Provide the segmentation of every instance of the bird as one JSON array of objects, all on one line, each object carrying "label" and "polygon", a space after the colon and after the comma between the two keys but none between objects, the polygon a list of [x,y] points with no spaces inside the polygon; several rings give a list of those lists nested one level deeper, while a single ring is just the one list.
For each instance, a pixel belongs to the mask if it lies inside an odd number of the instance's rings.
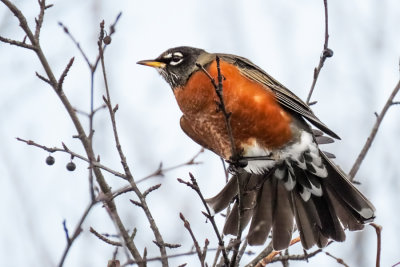
[{"label": "bird", "polygon": [[[306,103],[262,69],[246,58],[236,55],[221,53],[209,53],[202,49],[186,46],[181,46],[167,50],[155,59],[138,61],[137,63],[155,68],[170,86],[182,113],[180,124],[183,131],[195,142],[236,166],[231,178],[220,192],[214,197],[207,199],[207,203],[215,213],[220,212],[233,202],[233,206],[227,217],[223,230],[223,234],[238,235],[240,225],[243,229],[250,224],[247,235],[247,242],[251,245],[263,245],[271,235],[274,250],[283,250],[288,248],[294,232],[297,227],[303,249],[309,249],[315,245],[321,248],[325,247],[330,240],[341,242],[345,240],[345,230],[355,231],[363,229],[364,225],[373,221],[375,217],[375,207],[351,182],[346,174],[331,159],[334,155],[321,150],[319,145],[332,142],[340,138],[317,117]],[[238,212],[238,182],[241,187],[241,217]],[[226,110],[226,115],[221,110],[221,102]],[[220,99],[217,92],[218,87],[222,91]]]}]

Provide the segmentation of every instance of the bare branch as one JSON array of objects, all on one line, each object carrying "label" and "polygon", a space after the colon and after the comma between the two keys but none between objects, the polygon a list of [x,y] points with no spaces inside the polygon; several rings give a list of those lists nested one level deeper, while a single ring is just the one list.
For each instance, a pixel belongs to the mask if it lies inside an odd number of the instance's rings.
[{"label": "bare branch", "polygon": [[246,267],[252,267],[254,266],[260,261],[273,252],[272,242],[270,242],[264,249],[264,250],[257,255],[252,261],[245,266]]},{"label": "bare branch", "polygon": [[[45,71],[49,81],[53,89],[56,93],[63,104],[69,115],[77,131],[77,134],[86,152],[88,158],[91,163],[95,160],[95,154],[93,150],[92,143],[87,136],[77,115],[68,98],[58,88],[58,83],[46,57],[43,52],[39,42],[39,39],[35,37],[27,23],[25,16],[22,13],[15,5],[8,0],[0,0],[0,1],[4,3],[13,14],[17,17],[20,26],[26,34],[32,45],[37,56]],[[102,191],[106,197],[103,200],[108,209],[107,210],[111,218],[123,239],[125,244],[134,258],[141,262],[142,258],[134,243],[130,240],[129,235],[124,226],[118,213],[117,208],[112,199],[110,187],[106,181],[100,168],[94,166],[93,170],[97,181]],[[66,252],[62,258],[65,259]],[[144,264],[140,265],[144,267]]]},{"label": "bare branch", "polygon": [[[231,117],[231,113],[227,111],[225,105],[223,97],[223,87],[222,83],[223,77],[220,67],[220,58],[216,55],[217,75],[218,85],[215,80],[202,65],[196,64],[197,67],[206,74],[213,86],[218,97],[217,107],[219,111],[221,111],[224,117],[225,124],[227,131],[230,144],[231,152],[231,156],[230,160],[231,166],[230,170],[234,173],[238,173],[237,167],[240,167],[240,156],[236,148],[230,121]],[[242,232],[242,220],[241,220],[243,212],[242,197],[242,187],[239,175],[236,175],[237,182],[238,186],[238,222],[238,233],[236,239],[236,245],[231,259],[230,266],[235,267],[240,245]]]},{"label": "bare branch", "polygon": [[123,245],[119,242],[115,241],[113,241],[109,239],[103,235],[99,233],[91,227],[90,228],[90,232],[92,233],[101,240],[108,244],[109,244],[113,246],[121,246]]},{"label": "bare branch", "polygon": [[[69,154],[74,157],[78,158],[89,163],[91,161],[87,158],[70,150],[63,143],[63,148],[54,147],[52,148],[38,144],[35,142],[31,140],[27,140],[17,137],[16,139],[19,141],[26,143],[27,145],[31,145],[42,149],[48,152],[52,153],[57,152],[61,152]],[[97,161],[92,162],[92,163],[94,167],[100,168],[118,177],[122,178],[126,180],[127,179],[125,175],[121,173],[111,169],[101,164]]]},{"label": "bare branch", "polygon": [[63,225],[67,240],[67,245],[63,252],[62,256],[58,265],[59,267],[63,266],[64,262],[69,251],[73,243],[78,236],[79,236],[82,231],[82,225],[86,219],[88,215],[91,210],[98,202],[97,200],[92,200],[89,204],[83,213],[80,219],[75,227],[75,229],[72,236],[69,236],[67,227],[66,226],[65,221],[64,219]]},{"label": "bare branch", "polygon": [[204,148],[201,148],[192,158],[185,162],[169,167],[163,168],[163,164],[161,162],[158,168],[152,173],[138,180],[137,179],[137,183],[143,182],[143,181],[148,179],[152,177],[159,176],[164,176],[165,173],[182,167],[185,166],[201,164],[201,162],[199,162],[195,161],[198,156],[202,153],[204,152]]},{"label": "bare branch", "polygon": [[155,190],[156,190],[161,187],[161,184],[156,184],[158,185],[155,185],[146,190],[143,194],[144,197],[147,197],[147,195]]},{"label": "bare branch", "polygon": [[206,210],[206,213],[203,212],[207,219],[209,219],[213,227],[213,229],[217,237],[218,241],[219,249],[221,249],[225,265],[229,266],[230,262],[228,258],[228,254],[227,254],[223,239],[222,238],[215,221],[214,217],[211,212],[200,189],[194,176],[190,173],[189,174],[191,181],[192,182],[187,182],[179,178],[178,177],[178,182],[182,183],[188,186],[194,190],[199,196]]},{"label": "bare branch", "polygon": [[200,70],[206,74],[213,86],[218,97],[219,101],[217,104],[218,110],[222,112],[224,116],[227,131],[230,142],[231,148],[231,156],[233,161],[237,159],[238,159],[238,157],[234,140],[232,132],[232,130],[230,122],[230,118],[231,114],[226,109],[223,97],[222,76],[220,66],[220,59],[217,55],[216,57],[217,69],[218,76],[217,77],[218,81],[218,85],[215,81],[215,80],[201,64],[196,64],[196,66],[200,68]]},{"label": "bare branch", "polygon": [[203,254],[200,247],[198,242],[191,228],[189,221],[188,222],[182,213],[180,213],[180,219],[184,222],[184,226],[188,231],[193,241],[194,246],[196,250],[198,257],[200,261],[201,266],[204,267],[205,265]]},{"label": "bare branch", "polygon": [[143,207],[142,203],[139,202],[135,200],[130,199],[130,202],[135,205],[143,209]]},{"label": "bare branch", "polygon": [[45,11],[48,8],[52,6],[46,6],[45,0],[38,0],[38,1],[40,8],[40,12],[37,19],[35,18],[36,27],[35,31],[35,35],[34,35],[37,40],[39,40],[40,32],[43,22]]},{"label": "bare branch", "polygon": [[377,117],[376,121],[368,138],[367,139],[365,144],[363,148],[357,158],[354,164],[349,173],[349,176],[350,180],[353,180],[360,167],[370,148],[374,139],[375,139],[377,133],[381,123],[386,114],[388,110],[393,104],[392,104],[395,97],[399,91],[400,89],[400,81],[399,81],[393,90],[385,104],[382,110]]},{"label": "bare branch", "polygon": [[165,247],[170,248],[174,249],[172,248],[177,248],[181,247],[181,244],[177,244],[165,243],[160,244],[156,241],[153,241],[153,243],[157,245],[159,247]]},{"label": "bare branch", "polygon": [[248,243],[247,244],[247,239],[245,239],[245,240],[242,244],[238,254],[237,257],[236,266],[239,266],[240,261],[246,250]]},{"label": "bare branch", "polygon": [[[146,261],[141,261],[129,260],[121,266],[126,266],[136,264],[144,263],[148,263],[154,261],[160,261],[164,258],[160,257],[155,257],[151,258],[147,258]],[[168,255],[166,258],[167,259],[181,257],[195,255],[198,253],[195,251],[189,251],[187,252],[180,253]],[[215,248],[209,248],[208,251],[213,251],[218,250]]]},{"label": "bare branch", "polygon": [[85,60],[90,69],[93,71],[93,65],[91,64],[89,59],[86,54],[83,50],[80,44],[74,37],[69,30],[62,22],[58,22],[58,24],[63,30],[75,45],[82,56]]},{"label": "bare branch", "polygon": [[41,75],[37,72],[35,72],[36,76],[43,81],[47,83],[51,86],[52,86],[52,83],[50,82],[51,81]]},{"label": "bare branch", "polygon": [[[138,188],[128,165],[125,155],[122,150],[117,129],[115,117],[115,113],[112,105],[108,83],[105,66],[104,57],[104,51],[102,43],[104,36],[104,20],[100,24],[100,33],[98,42],[98,46],[101,65],[106,92],[105,103],[107,106],[111,120],[116,147],[120,157],[122,166],[123,166],[126,176],[133,190],[139,199],[140,203],[140,206],[143,210],[148,220],[153,233],[159,246],[162,259],[162,266],[169,266],[166,258],[167,254],[166,252],[165,243],[152,215],[145,199],[145,197]],[[120,13],[117,18],[115,23],[119,20]]]},{"label": "bare branch", "polygon": [[325,37],[323,49],[318,66],[314,69],[313,80],[306,102],[309,105],[317,103],[315,101],[311,102],[311,97],[313,93],[320,72],[324,64],[326,59],[333,56],[333,51],[329,48],[328,47],[329,34],[328,29],[328,5],[327,0],[323,0],[324,4],[325,24]]},{"label": "bare branch", "polygon": [[382,226],[374,223],[371,223],[370,225],[375,228],[376,233],[377,237],[377,250],[376,263],[376,267],[380,267],[381,249],[381,236]]},{"label": "bare branch", "polygon": [[58,90],[62,90],[62,87],[64,80],[68,73],[74,61],[74,57],[72,57],[64,70],[58,81]]},{"label": "bare branch", "polygon": [[15,40],[14,40],[0,36],[0,41],[6,43],[24,48],[32,50],[35,50],[35,47],[32,45],[24,43],[26,42],[22,42]]},{"label": "bare branch", "polygon": [[[268,255],[264,258],[259,261],[255,266],[256,267],[263,267],[267,265],[267,264],[272,262],[275,257],[276,256],[280,254],[280,252],[274,250]],[[294,244],[298,243],[300,241],[300,237],[298,237],[290,241],[289,247],[290,246],[292,246]]]},{"label": "bare branch", "polygon": [[68,228],[66,224],[66,220],[64,218],[62,225],[63,223],[63,227],[67,242],[67,244],[70,244],[71,242],[69,235],[69,233]]},{"label": "bare branch", "polygon": [[315,251],[307,254],[299,255],[285,255],[273,258],[270,263],[276,262],[279,261],[286,261],[290,260],[299,261],[306,261],[310,258],[315,256],[323,251],[322,249],[318,249]]},{"label": "bare branch", "polygon": [[326,255],[336,260],[336,262],[346,267],[350,267],[342,260],[344,259],[338,258],[334,256],[328,252],[325,252]]}]

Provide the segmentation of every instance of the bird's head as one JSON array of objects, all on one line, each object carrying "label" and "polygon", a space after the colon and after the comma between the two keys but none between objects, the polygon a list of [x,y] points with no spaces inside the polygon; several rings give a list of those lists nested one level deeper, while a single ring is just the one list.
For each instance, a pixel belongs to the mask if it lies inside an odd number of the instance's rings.
[{"label": "bird's head", "polygon": [[182,86],[185,84],[193,72],[199,68],[195,65],[198,63],[198,59],[210,54],[201,49],[186,46],[182,46],[169,49],[161,54],[160,56],[155,59],[151,60],[143,60],[136,62],[139,64],[156,68],[157,70],[169,84],[172,89]]}]

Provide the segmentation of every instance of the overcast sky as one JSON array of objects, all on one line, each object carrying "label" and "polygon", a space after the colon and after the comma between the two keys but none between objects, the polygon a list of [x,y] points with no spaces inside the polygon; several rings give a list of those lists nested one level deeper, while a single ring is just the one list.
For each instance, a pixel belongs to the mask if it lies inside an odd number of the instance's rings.
[{"label": "overcast sky", "polygon": [[[166,167],[185,162],[201,148],[188,138],[179,127],[180,113],[170,88],[154,70],[136,64],[137,60],[154,58],[170,47],[185,45],[200,47],[212,52],[232,53],[249,58],[302,98],[306,97],[323,47],[324,29],[323,0],[270,1],[96,1],[58,0],[46,13],[41,39],[43,48],[55,73],[60,74],[71,57],[75,56],[75,62],[64,84],[65,93],[77,109],[89,112],[90,72],[78,50],[58,25],[61,21],[81,44],[92,61],[96,55],[98,24],[103,18],[108,26],[122,10],[122,15],[111,44],[106,51],[106,65],[113,102],[119,104],[117,122],[123,147],[136,180],[157,169],[161,161]],[[33,52],[0,43],[0,141],[0,186],[3,190],[0,199],[0,266],[56,266],[66,245],[62,222],[65,218],[71,233],[90,199],[86,164],[75,159],[77,170],[69,173],[64,167],[70,160],[67,155],[55,154],[56,164],[50,167],[44,163],[48,153],[16,141],[15,137],[30,139],[47,146],[61,146],[61,142],[82,155],[83,149],[77,139],[71,138],[76,132],[61,103],[49,86],[36,78],[35,73],[45,74]],[[395,0],[329,1],[329,47],[335,52],[322,69],[313,97],[318,103],[312,108],[318,117],[341,136],[342,140],[322,148],[337,154],[336,162],[349,172],[375,121],[374,112],[380,111],[399,78],[400,34],[400,2]],[[161,182],[162,188],[148,197],[148,202],[166,242],[184,244],[176,253],[190,250],[190,238],[177,214],[183,212],[201,243],[207,237],[214,249],[217,245],[211,226],[201,215],[202,204],[194,193],[176,181],[177,177],[188,179],[189,170],[196,176],[205,196],[210,197],[221,189],[225,180],[220,159],[209,151],[198,157],[202,164],[178,169],[170,172],[162,178],[153,178],[140,185],[142,190]],[[400,109],[395,105],[389,111],[356,179],[362,183],[359,187],[377,208],[377,223],[383,226],[382,239],[382,266],[390,266],[400,261],[398,242],[400,238],[399,207],[400,143]],[[90,226],[102,233],[116,233],[104,209],[98,204],[90,214],[83,226],[83,232],[70,251],[65,266],[106,266],[106,261],[112,257],[113,249],[87,232]],[[349,233],[345,243],[334,243],[326,250],[353,266],[375,266],[376,236],[373,228],[368,225],[363,233]],[[152,236],[143,212],[129,202],[135,196],[131,194],[118,199],[117,204],[127,228],[138,228],[137,242],[141,251],[147,245],[150,256],[157,256],[158,248],[151,242]],[[103,164],[122,172],[114,143],[109,118],[105,110],[95,116],[94,146]],[[16,20],[4,6],[0,3],[0,35],[21,40],[24,36]],[[31,26],[38,11],[37,1],[14,1],[22,9]],[[310,260],[310,266],[338,266],[334,259],[321,254]],[[99,71],[95,78],[95,106],[101,105],[104,88]],[[172,267],[186,262],[195,267],[197,262],[194,256],[172,260]],[[106,176],[114,190],[125,184],[113,175]],[[296,245],[290,252],[301,253],[300,245]],[[87,117],[81,116],[82,121],[87,127]],[[258,252],[261,247],[253,247],[251,251]],[[304,266],[295,262],[290,266]],[[209,263],[213,255],[210,251]]]}]

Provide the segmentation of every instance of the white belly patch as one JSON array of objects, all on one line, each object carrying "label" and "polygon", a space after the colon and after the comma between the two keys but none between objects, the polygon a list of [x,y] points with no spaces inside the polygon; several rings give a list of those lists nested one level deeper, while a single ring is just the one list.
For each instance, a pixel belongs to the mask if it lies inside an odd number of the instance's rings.
[{"label": "white belly patch", "polygon": [[[323,178],[327,177],[328,173],[326,168],[322,160],[318,146],[315,142],[311,133],[303,131],[298,141],[278,150],[269,150],[262,147],[255,140],[249,145],[244,148],[244,158],[248,158],[248,164],[244,169],[248,172],[258,174],[264,174],[273,167],[278,166],[273,175],[278,179],[284,181],[285,188],[290,191],[296,186],[296,177],[294,168],[300,169],[307,173]],[[301,193],[302,198],[306,201],[310,198],[311,194],[318,196],[322,196],[322,190],[319,183],[309,182],[310,186],[305,187]]]}]

